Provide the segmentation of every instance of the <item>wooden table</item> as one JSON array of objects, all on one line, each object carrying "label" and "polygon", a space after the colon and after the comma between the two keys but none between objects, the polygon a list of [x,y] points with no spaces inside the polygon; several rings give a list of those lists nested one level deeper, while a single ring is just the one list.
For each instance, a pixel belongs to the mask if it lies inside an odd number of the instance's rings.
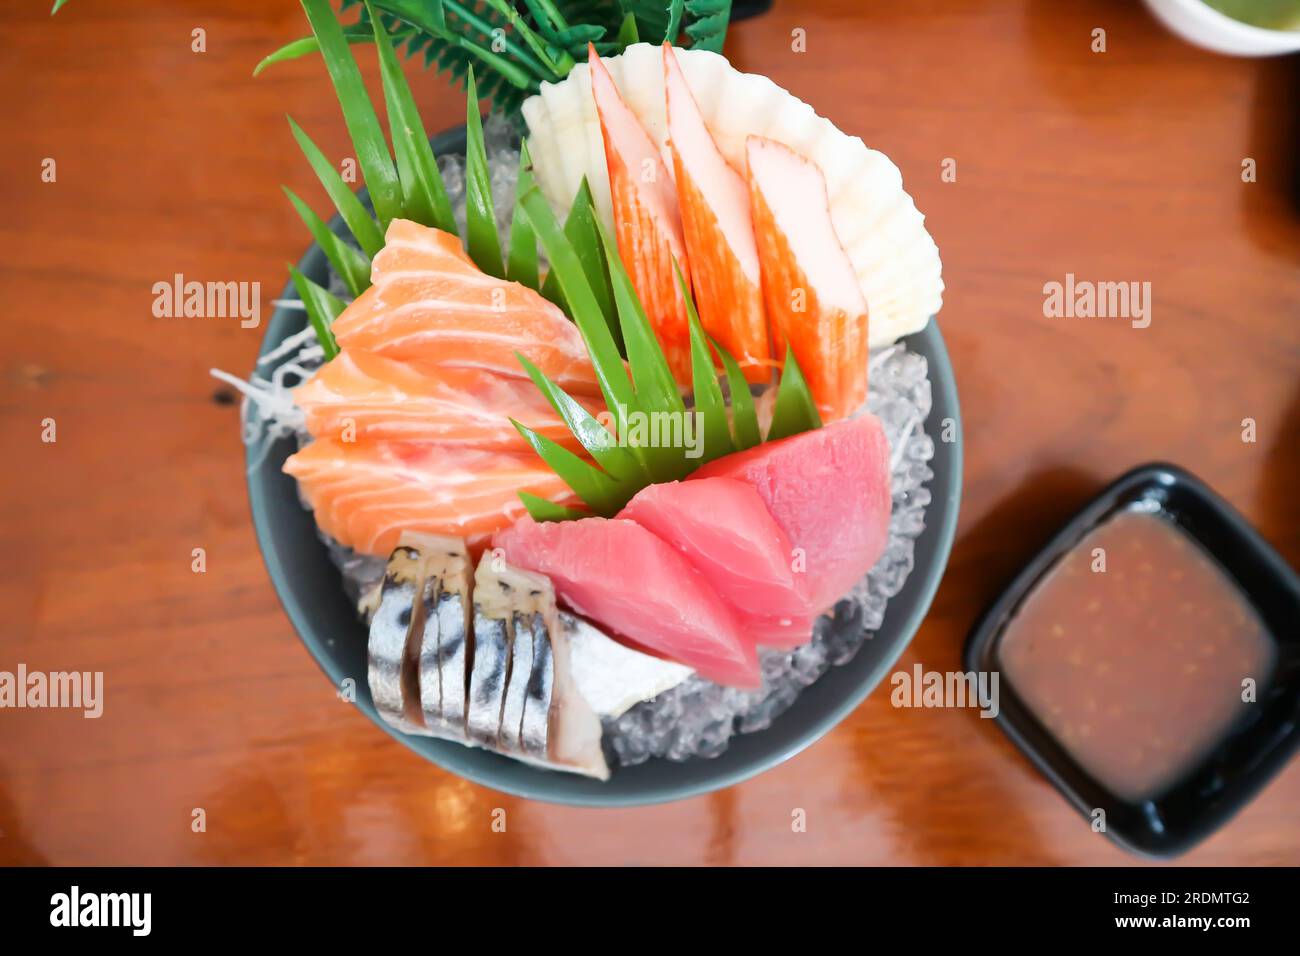
[{"label": "wooden table", "polygon": [[[10,11],[0,38],[0,172],[8,213],[0,230],[4,344],[1,426],[7,462],[0,528],[1,668],[104,670],[105,716],[95,721],[67,711],[0,710],[0,863],[427,863],[1124,864],[1131,859],[1089,830],[992,724],[965,710],[894,710],[879,691],[827,738],[761,778],[714,795],[645,810],[591,811],[527,803],[466,783],[422,761],[341,702],[297,640],[270,587],[250,526],[235,408],[219,402],[208,367],[249,370],[262,332],[230,319],[155,319],[152,284],[173,277],[262,282],[264,313],[308,239],[277,185],[287,182],[325,209],[282,118],[291,112],[334,157],[347,154],[345,134],[318,59],[282,65],[253,80],[253,63],[306,26],[297,4],[202,0],[144,5],[76,0],[51,21],[42,2]],[[1224,493],[1295,564],[1300,563],[1300,223],[1290,190],[1297,184],[1296,62],[1219,59],[1170,37],[1135,2],[778,1],[773,14],[735,27],[728,48],[738,67],[766,73],[896,160],[943,253],[947,291],[939,320],[953,356],[966,424],[966,475],[958,542],[931,613],[899,666],[954,670],[973,617],[1062,518],[1120,470],[1156,458],[1182,463]],[[1184,859],[1188,863],[1300,864],[1300,764],[1293,764],[1227,828]],[[1043,318],[1043,284],[1065,278],[1152,282],[1153,324],[1136,330],[1125,320]],[[440,79],[412,72],[430,130],[455,124],[464,104]],[[793,28],[806,30],[807,54],[790,52]],[[191,52],[193,28],[206,29],[207,53]],[[193,548],[206,549],[207,573],[191,571]],[[1106,29],[1107,52],[1091,52],[1093,28]],[[791,832],[793,809],[807,811],[807,833]],[[1242,443],[1242,419],[1256,420],[1258,441]],[[507,809],[507,833],[492,831],[493,809]],[[56,443],[40,441],[44,418],[56,419]],[[940,180],[944,158],[956,159],[956,182]],[[57,181],[41,181],[45,157],[56,159]],[[1257,182],[1241,181],[1245,158],[1255,160]],[[206,832],[192,832],[195,808],[206,811]]]}]

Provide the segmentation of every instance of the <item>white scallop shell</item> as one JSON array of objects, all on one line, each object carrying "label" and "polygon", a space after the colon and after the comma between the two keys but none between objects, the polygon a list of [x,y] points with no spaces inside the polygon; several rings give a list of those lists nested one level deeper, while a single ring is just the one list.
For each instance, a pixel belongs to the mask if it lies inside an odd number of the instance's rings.
[{"label": "white scallop shell", "polygon": [[[819,165],[826,178],[833,224],[852,262],[869,307],[871,347],[885,345],[923,328],[941,306],[943,286],[938,250],[910,196],[903,189],[900,171],[884,154],[868,148],[860,138],[848,136],[806,104],[764,76],[739,72],[723,57],[705,50],[676,50],[681,67],[719,149],[734,167],[743,171],[745,138],[754,133],[782,142]],[[536,180],[555,209],[565,214],[585,174],[598,210],[607,222],[611,221],[608,175],[587,63],[580,63],[559,84],[542,83],[540,93],[525,101],[522,110],[529,129],[529,146],[536,168]],[[604,61],[627,102],[649,134],[667,152],[662,50],[644,42]]]}]

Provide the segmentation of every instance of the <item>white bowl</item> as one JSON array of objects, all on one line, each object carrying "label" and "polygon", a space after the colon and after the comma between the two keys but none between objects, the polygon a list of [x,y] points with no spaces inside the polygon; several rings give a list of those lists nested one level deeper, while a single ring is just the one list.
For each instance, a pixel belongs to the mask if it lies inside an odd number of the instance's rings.
[{"label": "white bowl", "polygon": [[1256,57],[1280,55],[1300,51],[1300,31],[1287,31],[1267,29],[1250,25],[1232,18],[1207,5],[1201,0],[1145,0],[1153,14],[1172,31],[1191,43],[1221,53],[1238,56]]}]

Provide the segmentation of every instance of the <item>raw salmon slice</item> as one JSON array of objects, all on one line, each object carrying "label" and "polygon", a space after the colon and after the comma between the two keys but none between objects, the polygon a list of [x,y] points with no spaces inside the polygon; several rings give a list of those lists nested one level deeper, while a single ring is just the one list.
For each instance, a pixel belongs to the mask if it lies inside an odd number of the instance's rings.
[{"label": "raw salmon slice", "polygon": [[455,367],[484,369],[517,378],[527,375],[514,353],[522,353],[563,388],[590,395],[599,395],[599,387],[579,331],[557,307],[526,286],[485,275],[468,259],[457,236],[405,220],[392,220],[384,246],[372,263],[372,286],[347,307],[332,326],[337,343],[344,349],[364,349],[387,357]]},{"label": "raw salmon slice", "polygon": [[806,579],[806,592],[815,612],[830,608],[874,566],[887,541],[891,508],[889,446],[879,421],[869,413],[714,460],[697,470],[687,482],[718,477],[731,478],[751,485],[803,560],[797,566]]},{"label": "raw salmon slice", "polygon": [[677,381],[684,386],[691,382],[689,329],[684,302],[677,285],[673,267],[674,258],[688,284],[691,274],[675,186],[657,148],[624,100],[603,62],[589,43],[589,60],[593,90],[607,161],[616,238],[620,256]]},{"label": "raw salmon slice", "polygon": [[761,679],[754,646],[744,639],[734,614],[700,572],[669,545],[632,520],[598,518],[539,523],[526,516],[491,539],[494,547],[501,548],[510,564],[549,576],[562,603],[599,625],[656,652],[691,667],[714,682],[741,687],[757,687]]},{"label": "raw salmon slice", "polygon": [[730,478],[717,477],[650,485],[635,495],[618,516],[638,523],[677,550],[705,578],[737,615],[744,633],[751,642],[785,647],[796,646],[810,640],[814,609],[808,596],[805,576],[795,571],[795,556],[789,538],[774,519],[756,490],[750,484]]},{"label": "raw salmon slice", "polygon": [[770,382],[773,365],[763,302],[759,261],[746,182],[725,160],[709,132],[671,46],[665,42],[663,49],[668,137],[674,165],[684,241],[690,258],[695,300],[703,327],[723,344],[736,359],[750,382]]},{"label": "raw salmon slice", "polygon": [[[548,437],[576,450],[578,442],[531,380],[505,376],[482,369],[445,367],[406,363],[359,350],[345,349],[293,392],[294,402],[305,412],[307,429],[316,438],[371,440],[440,441],[491,448],[526,450],[529,446],[510,422],[511,417]],[[592,398],[582,402],[594,416],[604,407]]]},{"label": "raw salmon slice", "polygon": [[516,493],[523,490],[557,503],[576,504],[569,488],[536,454],[417,442],[346,442],[324,437],[314,441],[286,460],[283,471],[296,477],[321,529],[343,544],[363,553],[386,555],[393,550],[402,531],[466,537],[479,544],[484,536],[507,526],[525,510]]},{"label": "raw salmon slice", "polygon": [[747,141],[749,188],[763,287],[775,355],[783,358],[788,340],[825,421],[842,418],[860,408],[867,397],[868,309],[851,263],[836,234],[831,221],[824,176],[819,168],[781,143],[752,135]]}]

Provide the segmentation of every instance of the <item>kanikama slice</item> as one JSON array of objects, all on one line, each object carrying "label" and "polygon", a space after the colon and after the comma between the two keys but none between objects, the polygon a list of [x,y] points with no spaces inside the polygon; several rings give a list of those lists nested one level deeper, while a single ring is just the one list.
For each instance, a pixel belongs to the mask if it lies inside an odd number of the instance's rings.
[{"label": "kanikama slice", "polygon": [[820,169],[785,145],[755,135],[747,139],[748,171],[752,213],[774,354],[783,360],[787,344],[793,351],[825,421],[846,417],[862,406],[867,397],[868,305],[831,221],[825,181]]},{"label": "kanikama slice", "polygon": [[673,265],[674,260],[689,284],[691,272],[675,187],[660,153],[621,96],[609,72],[593,48],[588,47],[593,90],[606,154],[618,252],[678,383],[685,385],[691,381],[689,333],[684,301],[677,286]]},{"label": "kanikama slice", "polygon": [[750,383],[768,382],[773,372],[768,326],[765,319],[758,257],[746,180],[724,160],[707,128],[670,44],[663,45],[667,123],[684,237],[690,261],[694,297],[702,325],[736,358]]}]

